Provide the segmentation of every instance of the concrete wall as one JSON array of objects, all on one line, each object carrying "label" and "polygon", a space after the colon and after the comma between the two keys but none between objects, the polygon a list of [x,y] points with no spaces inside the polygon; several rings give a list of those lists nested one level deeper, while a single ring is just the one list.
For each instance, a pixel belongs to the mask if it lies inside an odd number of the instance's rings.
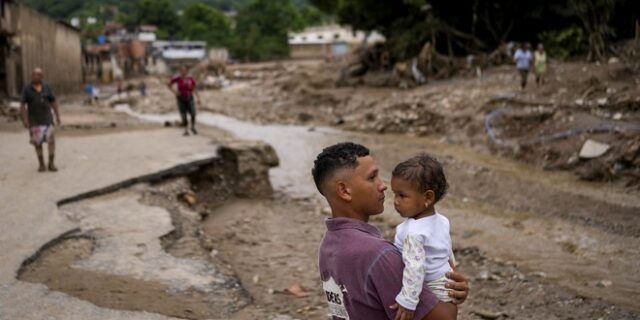
[{"label": "concrete wall", "polygon": [[330,44],[299,44],[295,45],[290,45],[290,57],[293,59],[324,59],[330,54],[331,50]]},{"label": "concrete wall", "polygon": [[73,28],[42,15],[24,6],[17,6],[17,28],[16,41],[19,46],[20,64],[18,72],[22,72],[22,81],[16,80],[17,86],[21,89],[30,79],[32,70],[36,67],[40,67],[44,70],[45,80],[57,94],[77,92],[82,89],[82,64],[81,41],[79,32]]}]

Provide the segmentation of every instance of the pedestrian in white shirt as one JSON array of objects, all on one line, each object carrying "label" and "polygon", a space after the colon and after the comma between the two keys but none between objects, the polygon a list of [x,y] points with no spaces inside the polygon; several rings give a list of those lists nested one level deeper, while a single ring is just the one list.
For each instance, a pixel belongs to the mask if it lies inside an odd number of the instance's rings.
[{"label": "pedestrian in white shirt", "polygon": [[521,89],[525,88],[527,84],[528,73],[531,68],[531,64],[533,59],[533,56],[531,50],[531,44],[527,42],[522,44],[521,48],[517,49],[514,55],[514,60],[516,63],[516,67],[521,77]]}]

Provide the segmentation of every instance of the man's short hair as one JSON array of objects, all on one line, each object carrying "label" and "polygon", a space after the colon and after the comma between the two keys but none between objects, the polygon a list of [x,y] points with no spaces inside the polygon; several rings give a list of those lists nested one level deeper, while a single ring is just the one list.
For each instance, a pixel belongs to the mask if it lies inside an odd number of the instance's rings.
[{"label": "man's short hair", "polygon": [[321,188],[332,176],[336,171],[347,168],[355,169],[358,165],[357,158],[367,156],[370,154],[369,149],[359,144],[348,142],[333,145],[324,149],[316,158],[312,172],[315,184],[319,192],[326,196]]}]

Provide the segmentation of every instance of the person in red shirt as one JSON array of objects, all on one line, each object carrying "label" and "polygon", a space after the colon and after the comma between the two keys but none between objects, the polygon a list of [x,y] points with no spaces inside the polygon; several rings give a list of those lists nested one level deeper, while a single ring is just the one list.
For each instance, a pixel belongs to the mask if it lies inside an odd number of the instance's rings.
[{"label": "person in red shirt", "polygon": [[[196,89],[196,82],[188,73],[188,69],[186,66],[182,66],[180,70],[180,75],[173,77],[168,85],[171,91],[176,95],[180,114],[181,115],[182,125],[185,129],[184,135],[188,136],[189,134],[187,116],[189,113],[191,120],[191,131],[194,135],[198,133],[195,127],[196,119],[196,107],[194,101],[194,95],[200,105],[200,98]],[[175,83],[177,88],[173,88]]]}]

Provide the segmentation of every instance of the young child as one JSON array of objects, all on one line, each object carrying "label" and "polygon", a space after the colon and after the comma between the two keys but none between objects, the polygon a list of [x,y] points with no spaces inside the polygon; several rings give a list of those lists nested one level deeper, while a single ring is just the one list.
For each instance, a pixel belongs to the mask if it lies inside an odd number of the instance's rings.
[{"label": "young child", "polygon": [[394,193],[394,207],[402,217],[407,219],[396,228],[395,246],[402,250],[402,256],[405,267],[403,274],[403,288],[396,298],[398,312],[395,320],[412,320],[424,282],[426,282],[430,290],[439,299],[444,302],[448,302],[452,300],[448,295],[448,291],[445,287],[446,280],[445,274],[452,270],[450,262],[454,265],[448,219],[436,211],[435,204],[445,196],[448,186],[442,166],[435,158],[423,153],[397,165],[392,173],[391,186]]}]

